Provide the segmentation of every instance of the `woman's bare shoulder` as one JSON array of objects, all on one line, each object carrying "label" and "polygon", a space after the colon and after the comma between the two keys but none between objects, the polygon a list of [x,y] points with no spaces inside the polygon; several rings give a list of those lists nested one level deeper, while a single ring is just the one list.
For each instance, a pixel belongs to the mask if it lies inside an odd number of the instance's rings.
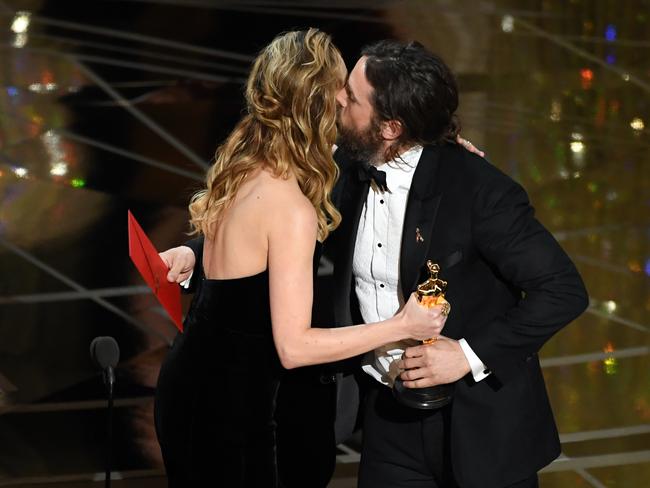
[{"label": "woman's bare shoulder", "polygon": [[288,206],[293,207],[300,211],[312,210],[315,213],[313,206],[310,201],[302,192],[295,177],[277,177],[266,171],[261,171],[256,184],[260,199],[264,199],[267,204],[280,207]]},{"label": "woman's bare shoulder", "polygon": [[295,178],[291,177],[287,178],[277,177],[266,171],[262,171],[258,177],[255,190],[257,203],[265,216],[275,227],[284,229],[295,226],[303,227],[317,227],[317,214],[311,202],[302,192]]}]

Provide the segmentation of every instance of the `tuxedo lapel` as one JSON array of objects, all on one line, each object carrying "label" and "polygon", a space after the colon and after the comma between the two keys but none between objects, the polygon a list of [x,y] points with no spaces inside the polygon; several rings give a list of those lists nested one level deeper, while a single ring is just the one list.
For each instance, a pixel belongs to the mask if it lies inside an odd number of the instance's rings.
[{"label": "tuxedo lapel", "polygon": [[433,146],[425,146],[415,171],[408,197],[403,228],[400,258],[400,279],[404,298],[407,299],[416,286],[418,278],[426,256],[434,238],[432,234],[442,196],[442,186],[438,178],[440,163],[440,148]]},{"label": "tuxedo lapel", "polygon": [[338,325],[348,325],[352,323],[352,318],[350,306],[350,297],[352,281],[352,269],[355,244],[361,213],[369,191],[369,182],[360,182],[355,162],[349,162],[347,170],[338,183],[342,185],[338,208],[342,216],[341,226],[336,230],[338,243],[336,260],[334,268],[334,279],[336,287],[335,294],[335,314]]}]

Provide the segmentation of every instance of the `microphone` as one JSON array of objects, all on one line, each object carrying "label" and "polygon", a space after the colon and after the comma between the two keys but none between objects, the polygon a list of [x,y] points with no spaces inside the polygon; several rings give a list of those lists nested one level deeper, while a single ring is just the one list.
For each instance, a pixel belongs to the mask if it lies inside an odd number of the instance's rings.
[{"label": "microphone", "polygon": [[95,365],[100,368],[103,372],[104,381],[110,392],[112,391],[115,380],[114,368],[119,361],[120,354],[119,347],[115,339],[109,336],[102,336],[94,338],[90,345],[90,355]]},{"label": "microphone", "polygon": [[113,387],[115,380],[114,368],[119,361],[120,352],[119,347],[114,337],[104,336],[94,338],[90,345],[90,355],[95,365],[101,369],[103,373],[104,382],[107,388],[108,397],[107,420],[107,435],[106,450],[105,473],[105,488],[110,488],[111,478],[112,429],[113,391]]}]

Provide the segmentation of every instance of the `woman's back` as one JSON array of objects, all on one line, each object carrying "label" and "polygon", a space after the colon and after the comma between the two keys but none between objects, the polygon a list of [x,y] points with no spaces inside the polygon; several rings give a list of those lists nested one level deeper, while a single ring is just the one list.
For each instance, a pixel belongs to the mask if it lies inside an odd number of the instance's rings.
[{"label": "woman's back", "polygon": [[314,208],[301,191],[294,177],[283,178],[272,175],[268,170],[260,169],[247,177],[238,190],[231,204],[224,211],[213,236],[206,238],[204,247],[203,264],[206,278],[229,279],[254,275],[267,269],[268,265],[269,237],[276,222],[292,218],[294,212],[306,212],[315,214]]}]

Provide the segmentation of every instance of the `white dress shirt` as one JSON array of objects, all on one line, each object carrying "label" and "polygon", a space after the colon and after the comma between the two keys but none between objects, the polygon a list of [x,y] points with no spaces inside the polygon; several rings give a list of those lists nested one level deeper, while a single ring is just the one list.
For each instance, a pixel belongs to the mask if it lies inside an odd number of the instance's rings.
[{"label": "white dress shirt", "polygon": [[[364,322],[369,323],[385,320],[393,316],[404,303],[399,276],[402,233],[407,200],[413,176],[422,152],[422,146],[415,146],[402,154],[401,158],[382,165],[379,169],[386,172],[386,180],[389,191],[381,193],[375,185],[371,185],[360,219],[356,239],[353,261],[353,273],[356,292]],[[399,373],[395,361],[400,359],[405,348],[420,343],[413,340],[387,344],[365,355],[363,362],[363,370],[381,383],[391,386]],[[480,381],[489,374],[485,366],[472,350],[464,339],[460,339],[460,345],[470,365],[475,381]]]}]

